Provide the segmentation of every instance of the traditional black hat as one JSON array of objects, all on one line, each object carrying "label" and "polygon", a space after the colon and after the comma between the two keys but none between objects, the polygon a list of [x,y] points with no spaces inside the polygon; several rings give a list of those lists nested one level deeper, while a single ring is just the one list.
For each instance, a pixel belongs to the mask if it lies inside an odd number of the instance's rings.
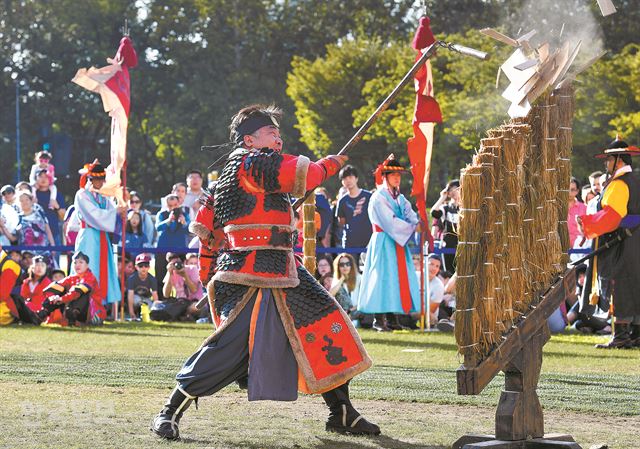
[{"label": "traditional black hat", "polygon": [[610,156],[619,156],[623,155],[634,156],[640,156],[640,148],[634,146],[630,146],[617,135],[615,139],[611,142],[603,152],[596,155],[595,158],[606,158]]}]

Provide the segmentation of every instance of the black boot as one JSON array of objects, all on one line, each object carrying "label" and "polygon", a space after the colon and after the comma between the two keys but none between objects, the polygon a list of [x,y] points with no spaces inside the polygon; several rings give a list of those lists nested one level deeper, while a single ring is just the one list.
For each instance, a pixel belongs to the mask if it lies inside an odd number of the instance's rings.
[{"label": "black boot", "polygon": [[324,400],[330,410],[329,418],[326,423],[326,430],[343,434],[349,433],[356,435],[380,435],[380,427],[368,421],[353,407],[350,401],[347,382],[339,387],[322,394]]},{"label": "black boot", "polygon": [[613,334],[612,339],[608,343],[595,345],[596,348],[603,349],[622,349],[631,348],[632,343],[631,336],[631,324],[624,322],[615,322]]},{"label": "black boot", "polygon": [[384,314],[374,314],[374,319],[372,327],[373,329],[378,331],[379,332],[390,332],[391,330],[388,326]]},{"label": "black boot", "polygon": [[631,347],[636,348],[640,348],[640,324],[632,324],[631,327],[631,337],[630,335],[631,343]]},{"label": "black boot", "polygon": [[171,440],[175,440],[179,438],[179,430],[178,425],[183,413],[197,397],[186,394],[180,387],[176,386],[164,407],[158,415],[154,419],[150,429],[157,435],[163,438]]},{"label": "black boot", "polygon": [[386,316],[387,322],[387,326],[392,330],[408,330],[409,328],[404,326],[400,323],[398,315],[393,313],[387,313]]}]

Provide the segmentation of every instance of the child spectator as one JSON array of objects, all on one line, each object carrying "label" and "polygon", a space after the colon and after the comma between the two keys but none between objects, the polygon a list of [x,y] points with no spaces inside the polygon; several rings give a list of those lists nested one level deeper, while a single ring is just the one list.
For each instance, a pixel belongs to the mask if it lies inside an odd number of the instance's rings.
[{"label": "child spectator", "polygon": [[50,276],[52,282],[58,282],[65,278],[66,274],[63,270],[59,269],[55,269],[51,271]]},{"label": "child spectator", "polygon": [[32,258],[32,262],[28,270],[28,276],[23,282],[20,292],[20,296],[25,300],[26,306],[34,312],[36,312],[42,308],[42,304],[45,299],[44,289],[52,282],[46,275],[48,266],[45,260],[42,256],[36,256]]},{"label": "child spectator", "polygon": [[353,305],[352,297],[357,298],[357,290],[359,286],[359,278],[354,257],[346,253],[341,253],[335,258],[333,267],[335,275],[330,286],[329,293],[336,298],[337,301],[349,315],[355,308]]},{"label": "child spectator", "polygon": [[135,258],[135,267],[136,271],[127,278],[127,294],[129,314],[129,319],[135,321],[140,321],[139,312],[143,303],[149,305],[158,300],[157,285],[157,281],[155,277],[149,273],[151,257],[147,254],[141,253]]},{"label": "child spectator", "polygon": [[54,165],[50,163],[52,156],[48,151],[40,151],[35,154],[35,163],[32,165],[29,179],[30,185],[35,185],[37,181],[37,175],[43,172],[48,176],[50,196],[49,203],[42,206],[45,208],[57,209],[58,205],[56,201],[57,195],[57,188],[55,185],[56,178],[55,177],[55,169]]}]

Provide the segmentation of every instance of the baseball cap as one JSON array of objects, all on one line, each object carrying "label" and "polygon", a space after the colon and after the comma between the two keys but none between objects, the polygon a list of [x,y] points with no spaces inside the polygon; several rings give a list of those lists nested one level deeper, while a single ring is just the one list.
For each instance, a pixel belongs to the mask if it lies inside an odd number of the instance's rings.
[{"label": "baseball cap", "polygon": [[151,259],[151,258],[148,254],[144,253],[140,253],[142,254],[138,254],[135,259],[135,265],[138,265],[142,263],[150,263]]}]

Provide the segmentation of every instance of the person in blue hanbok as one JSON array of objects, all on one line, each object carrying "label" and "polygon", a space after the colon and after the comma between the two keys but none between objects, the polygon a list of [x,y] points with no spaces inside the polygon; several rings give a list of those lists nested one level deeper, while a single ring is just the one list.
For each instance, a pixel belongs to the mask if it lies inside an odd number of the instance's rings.
[{"label": "person in blue hanbok", "polygon": [[121,298],[120,284],[115,264],[111,242],[108,233],[121,233],[122,220],[117,218],[126,212],[126,207],[116,207],[111,200],[98,192],[105,182],[106,172],[100,163],[96,160],[91,164],[86,164],[81,172],[80,188],[75,196],[74,205],[81,223],[81,227],[75,243],[75,252],[80,251],[89,256],[89,266],[91,271],[97,278],[99,287],[96,295],[107,305],[112,304],[112,319],[117,316],[117,305]]},{"label": "person in blue hanbok", "polygon": [[357,310],[363,313],[374,314],[374,329],[381,331],[391,331],[389,325],[398,326],[397,317],[389,324],[385,319],[385,314],[407,314],[420,310],[419,284],[413,265],[408,243],[416,230],[419,220],[418,215],[413,211],[410,202],[399,192],[401,173],[408,172],[391,154],[376,170],[377,184],[382,184],[371,196],[368,212],[374,231],[367,248],[367,253],[357,301]]}]

